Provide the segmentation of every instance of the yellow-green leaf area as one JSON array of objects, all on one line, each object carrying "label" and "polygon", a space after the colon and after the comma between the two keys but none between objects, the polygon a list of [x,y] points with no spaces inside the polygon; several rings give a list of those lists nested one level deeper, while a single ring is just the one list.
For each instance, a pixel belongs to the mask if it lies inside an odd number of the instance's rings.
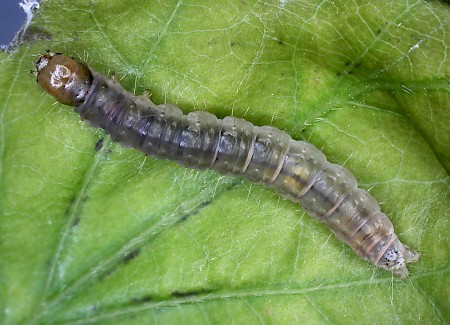
[{"label": "yellow-green leaf area", "polygon": [[[10,53],[0,52],[0,284],[0,322],[6,324],[231,324],[413,323],[446,324],[450,321],[449,241],[450,99],[450,5],[442,1],[271,1],[121,1],[117,0],[71,1],[48,0],[41,3],[21,44]],[[139,94],[148,89],[154,102],[177,104],[186,112],[203,109],[221,117],[232,115],[244,118],[256,125],[273,125],[323,150],[329,160],[351,169],[362,188],[369,190],[392,221],[400,240],[423,254],[421,260],[410,268],[411,276],[402,281],[360,259],[324,226],[308,216],[300,206],[281,197],[271,189],[210,171],[189,170],[170,161],[158,160],[112,142],[103,131],[87,126],[71,108],[56,103],[38,87],[31,72],[36,58],[47,49],[73,56],[99,71],[119,80],[127,90]]]}]

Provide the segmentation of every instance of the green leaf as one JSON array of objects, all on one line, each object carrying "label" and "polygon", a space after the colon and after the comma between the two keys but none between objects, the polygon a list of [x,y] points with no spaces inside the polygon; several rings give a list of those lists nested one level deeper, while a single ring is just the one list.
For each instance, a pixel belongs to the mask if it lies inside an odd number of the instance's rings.
[{"label": "green leaf", "polygon": [[[206,323],[329,323],[350,324],[373,323],[448,323],[450,319],[449,235],[450,105],[450,5],[437,1],[224,1],[118,1],[47,1],[42,3],[22,43],[13,54],[0,53],[0,319],[4,324],[83,323]],[[56,103],[39,88],[30,72],[38,55],[48,48],[79,58],[103,74],[114,74],[127,89],[139,93],[150,88],[154,102],[176,103],[186,111],[207,110],[221,117],[228,115],[243,117],[257,125],[271,124],[290,133],[295,139],[305,139],[322,149],[331,161],[347,166],[380,202],[402,241],[423,253],[421,261],[411,267],[410,279],[400,280],[362,260],[297,205],[278,196],[273,190],[209,171],[188,170],[169,161],[156,160],[113,143],[102,131],[90,128],[69,108]]]}]

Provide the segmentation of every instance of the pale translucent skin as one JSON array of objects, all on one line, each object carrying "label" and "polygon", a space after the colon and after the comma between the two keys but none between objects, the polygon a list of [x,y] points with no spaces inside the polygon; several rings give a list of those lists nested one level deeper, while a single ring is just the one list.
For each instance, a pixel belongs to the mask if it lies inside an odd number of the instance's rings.
[{"label": "pale translucent skin", "polygon": [[137,96],[125,91],[119,83],[66,56],[51,53],[41,57],[36,65],[38,81],[43,88],[65,104],[75,106],[75,111],[92,126],[103,128],[116,141],[126,146],[131,146],[150,156],[173,160],[186,167],[202,169],[209,168],[224,174],[244,177],[255,183],[262,183],[273,188],[284,196],[299,203],[313,217],[326,224],[338,239],[346,243],[361,257],[401,278],[408,276],[406,264],[417,261],[420,256],[398,240],[392,224],[386,215],[380,211],[380,205],[366,190],[360,189],[354,176],[344,167],[328,162],[324,154],[310,143],[294,140],[285,132],[270,126],[257,127],[245,120],[233,117],[218,118],[209,112],[198,111],[184,115],[180,108],[173,105],[156,105],[145,96]]}]

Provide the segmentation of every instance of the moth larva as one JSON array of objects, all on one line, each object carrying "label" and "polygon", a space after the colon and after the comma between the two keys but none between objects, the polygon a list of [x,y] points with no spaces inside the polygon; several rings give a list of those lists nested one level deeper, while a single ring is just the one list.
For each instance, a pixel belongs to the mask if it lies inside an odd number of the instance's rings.
[{"label": "moth larva", "polygon": [[262,183],[273,188],[284,196],[299,203],[313,217],[327,225],[337,238],[346,243],[362,258],[403,278],[408,275],[406,264],[417,261],[421,255],[401,243],[394,232],[393,225],[386,215],[381,212],[379,204],[368,192],[357,187],[357,182],[353,175],[342,166],[328,162],[322,152],[309,143],[294,140],[285,132],[270,126],[257,127],[245,120],[233,117],[218,118],[210,113],[199,111],[184,115],[180,108],[173,105],[156,105],[144,96],[136,96],[124,90],[119,83],[62,54],[49,53],[40,57],[36,64],[37,81],[43,89],[64,104],[74,106],[76,112],[93,126],[102,128],[116,141],[135,148],[147,155],[173,160],[184,166],[202,169],[209,168],[224,174],[244,177],[255,183]]}]

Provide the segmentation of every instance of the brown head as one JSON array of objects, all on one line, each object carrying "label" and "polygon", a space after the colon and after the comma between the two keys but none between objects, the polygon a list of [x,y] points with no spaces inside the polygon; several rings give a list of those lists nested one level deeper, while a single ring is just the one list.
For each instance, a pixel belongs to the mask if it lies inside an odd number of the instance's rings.
[{"label": "brown head", "polygon": [[86,64],[75,61],[73,58],[60,54],[49,53],[42,55],[36,63],[37,74],[37,81],[44,90],[58,100],[62,104],[73,106],[78,106],[83,103],[92,83],[92,75]]}]

